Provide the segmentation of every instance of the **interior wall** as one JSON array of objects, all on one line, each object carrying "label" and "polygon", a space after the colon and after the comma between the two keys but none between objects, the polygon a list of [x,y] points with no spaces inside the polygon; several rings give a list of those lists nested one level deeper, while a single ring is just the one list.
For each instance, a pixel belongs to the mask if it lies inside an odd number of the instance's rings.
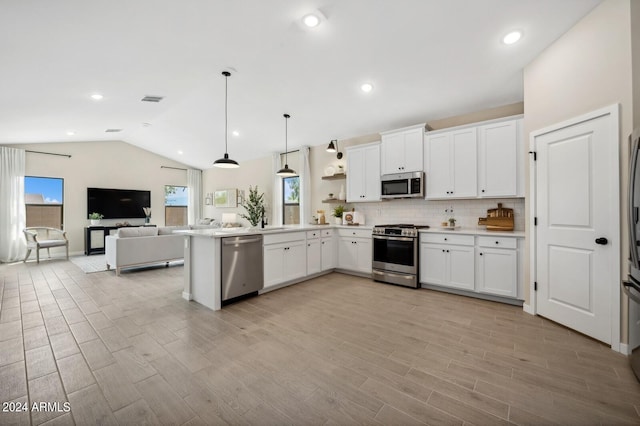
[{"label": "interior wall", "polygon": [[[183,164],[152,153],[121,141],[105,141],[101,142],[52,143],[5,145],[20,149],[65,154],[69,154],[72,158],[31,153],[26,153],[26,175],[33,176],[64,178],[64,228],[70,243],[70,253],[84,253],[84,228],[90,224],[87,215],[87,187],[93,187],[144,190],[151,191],[152,224],[164,226],[164,185],[187,185],[186,172],[182,170],[163,169],[159,166],[186,168]],[[108,224],[126,221],[124,219],[104,220],[101,223]],[[144,219],[127,220],[133,224],[144,224]],[[63,253],[64,249],[57,248],[51,250],[53,254]]]},{"label": "interior wall", "polygon": [[[598,6],[524,68],[524,99],[525,111],[524,118],[525,136],[533,131],[612,104],[620,104],[620,141],[620,167],[621,233],[621,266],[622,276],[626,276],[627,270],[628,246],[626,218],[626,183],[628,175],[628,138],[633,126],[632,74],[631,53],[631,31],[630,0],[606,0]],[[525,265],[525,287],[526,303],[529,303],[529,257],[528,246]],[[623,303],[622,338],[626,342],[626,303]],[[527,216],[526,225],[527,238],[531,232],[531,220]],[[529,192],[529,168],[527,165],[527,200],[531,200]],[[527,214],[530,209],[527,202]]]}]

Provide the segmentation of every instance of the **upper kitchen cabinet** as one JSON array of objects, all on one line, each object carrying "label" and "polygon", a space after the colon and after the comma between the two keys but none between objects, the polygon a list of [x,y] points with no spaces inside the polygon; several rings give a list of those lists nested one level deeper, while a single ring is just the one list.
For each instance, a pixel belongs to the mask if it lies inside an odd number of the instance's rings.
[{"label": "upper kitchen cabinet", "polygon": [[387,174],[423,171],[423,152],[425,123],[392,131],[381,133],[381,156],[382,174]]},{"label": "upper kitchen cabinet", "polygon": [[477,175],[476,171],[477,155],[477,146],[476,127],[452,131],[435,133],[428,132],[425,141],[424,160],[426,176],[426,199],[461,198],[477,198]]},{"label": "upper kitchen cabinet", "polygon": [[347,178],[347,202],[361,202],[380,201],[381,197],[381,182],[380,178],[381,174],[380,157],[380,142],[355,146],[346,148],[348,177]]},{"label": "upper kitchen cabinet", "polygon": [[479,144],[478,155],[478,196],[483,197],[507,197],[524,196],[524,176],[523,139],[522,134],[523,130],[522,119],[516,119],[479,126],[478,131]]}]

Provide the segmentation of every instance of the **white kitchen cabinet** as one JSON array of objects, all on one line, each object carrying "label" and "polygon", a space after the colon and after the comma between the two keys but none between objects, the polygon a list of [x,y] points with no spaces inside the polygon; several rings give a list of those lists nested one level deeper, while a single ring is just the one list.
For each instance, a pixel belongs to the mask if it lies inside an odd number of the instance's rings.
[{"label": "white kitchen cabinet", "polygon": [[424,158],[426,177],[426,199],[461,198],[473,198],[477,196],[477,146],[476,127],[434,134],[427,134],[425,143]]},{"label": "white kitchen cabinet", "polygon": [[387,174],[423,171],[423,159],[424,135],[425,123],[418,125],[409,127],[388,132],[381,133],[381,162],[382,174]]},{"label": "white kitchen cabinet", "polygon": [[420,283],[432,284],[466,290],[474,291],[474,247],[461,245],[447,244],[421,243],[420,250]]},{"label": "white kitchen cabinet", "polygon": [[338,268],[351,271],[370,274],[372,271],[372,243],[371,230],[358,230],[340,229],[338,233]]},{"label": "white kitchen cabinet", "polygon": [[329,229],[330,230],[322,230],[320,243],[321,245],[321,271],[325,271],[337,268],[337,239],[335,238],[333,230]]},{"label": "white kitchen cabinet", "polygon": [[[264,289],[272,287],[282,283],[304,277],[307,273],[307,257],[306,242],[304,237],[304,233],[293,233],[288,235],[284,234],[270,236],[274,240],[271,244],[266,237],[263,248],[264,262]],[[291,234],[300,234],[295,236]]]},{"label": "white kitchen cabinet", "polygon": [[478,127],[478,186],[480,197],[506,197],[523,196],[524,174],[519,172],[524,169],[524,160],[522,156],[522,120],[518,119],[489,124]]},{"label": "white kitchen cabinet", "polygon": [[317,239],[307,240],[307,249],[306,253],[307,257],[307,275],[315,274],[321,272],[322,268],[322,258],[321,243],[319,238]]},{"label": "white kitchen cabinet", "polygon": [[347,162],[347,202],[357,202],[380,201],[381,197],[380,170],[380,142],[369,144],[346,148]]},{"label": "white kitchen cabinet", "polygon": [[517,241],[513,238],[503,238],[479,237],[476,250],[477,252],[477,277],[478,291],[484,293],[515,298],[518,294],[518,262]]}]

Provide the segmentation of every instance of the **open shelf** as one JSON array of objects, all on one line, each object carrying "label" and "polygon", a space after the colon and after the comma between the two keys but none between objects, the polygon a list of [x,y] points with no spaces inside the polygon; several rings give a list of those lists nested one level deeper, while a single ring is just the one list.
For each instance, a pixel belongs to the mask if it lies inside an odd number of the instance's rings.
[{"label": "open shelf", "polygon": [[329,176],[322,176],[322,180],[333,180],[346,179],[346,174],[344,173],[336,173],[336,174]]},{"label": "open shelf", "polygon": [[346,203],[346,200],[337,199],[333,198],[335,199],[326,199],[322,200],[322,203]]}]

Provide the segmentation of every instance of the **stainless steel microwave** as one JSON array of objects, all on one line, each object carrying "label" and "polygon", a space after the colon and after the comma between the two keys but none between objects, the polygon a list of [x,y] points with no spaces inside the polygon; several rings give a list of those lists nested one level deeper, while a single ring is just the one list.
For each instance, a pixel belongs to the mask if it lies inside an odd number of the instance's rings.
[{"label": "stainless steel microwave", "polygon": [[424,172],[412,172],[410,173],[405,173],[389,174],[381,176],[381,198],[385,199],[402,198],[424,198]]}]

